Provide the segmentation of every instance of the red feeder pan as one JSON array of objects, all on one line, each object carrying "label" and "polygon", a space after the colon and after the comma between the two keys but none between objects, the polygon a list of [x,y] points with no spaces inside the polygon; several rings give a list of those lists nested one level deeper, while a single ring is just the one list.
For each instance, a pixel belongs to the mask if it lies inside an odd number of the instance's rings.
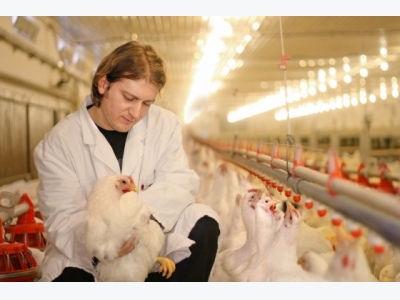
[{"label": "red feeder pan", "polygon": [[19,243],[10,243],[4,242],[4,237],[2,233],[3,230],[1,218],[0,221],[0,282],[28,282],[33,281],[36,276],[38,267],[37,263],[33,256],[31,252],[26,245]]},{"label": "red feeder pan", "polygon": [[34,210],[34,206],[29,196],[25,193],[23,193],[19,201],[19,204],[24,202],[28,204],[29,208],[27,212],[19,217],[16,225],[11,225],[5,228],[5,232],[9,235],[8,241],[11,243],[16,242],[24,244],[28,247],[36,248],[44,251],[46,245],[46,241],[43,234],[44,230],[44,226],[43,223],[36,223],[34,216],[35,214]]}]

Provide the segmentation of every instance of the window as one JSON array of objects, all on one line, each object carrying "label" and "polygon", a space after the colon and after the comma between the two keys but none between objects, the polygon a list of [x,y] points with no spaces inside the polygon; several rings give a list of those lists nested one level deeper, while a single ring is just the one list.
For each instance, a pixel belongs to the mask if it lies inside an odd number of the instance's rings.
[{"label": "window", "polygon": [[33,17],[25,16],[16,16],[12,17],[13,26],[14,30],[26,38],[32,41],[34,41],[39,31],[39,27],[36,23]]}]

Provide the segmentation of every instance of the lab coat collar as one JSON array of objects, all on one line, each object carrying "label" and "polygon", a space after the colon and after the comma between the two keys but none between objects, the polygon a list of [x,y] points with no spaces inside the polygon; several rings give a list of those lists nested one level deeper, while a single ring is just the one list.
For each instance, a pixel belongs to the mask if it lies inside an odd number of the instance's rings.
[{"label": "lab coat collar", "polygon": [[[106,165],[115,173],[121,173],[119,165],[112,148],[102,133],[98,129],[96,125],[91,118],[86,107],[93,103],[92,102],[90,95],[85,98],[82,104],[80,110],[83,132],[83,143],[89,146],[93,156]],[[140,171],[135,169],[141,165],[138,165],[142,160],[144,149],[144,143],[146,132],[147,116],[132,127],[128,134],[125,146],[123,162],[122,174],[132,174],[137,171],[137,176]]]},{"label": "lab coat collar", "polygon": [[135,179],[139,177],[140,173],[142,158],[144,152],[146,131],[147,127],[147,123],[148,115],[146,115],[140,122],[134,125],[129,132],[127,138],[125,145],[124,154],[122,165],[122,174],[134,174]]},{"label": "lab coat collar", "polygon": [[84,144],[91,145],[95,144],[95,138],[96,134],[95,133],[99,131],[90,116],[88,112],[86,107],[94,103],[92,101],[90,94],[86,96],[79,110],[80,116],[83,132],[83,140]]}]

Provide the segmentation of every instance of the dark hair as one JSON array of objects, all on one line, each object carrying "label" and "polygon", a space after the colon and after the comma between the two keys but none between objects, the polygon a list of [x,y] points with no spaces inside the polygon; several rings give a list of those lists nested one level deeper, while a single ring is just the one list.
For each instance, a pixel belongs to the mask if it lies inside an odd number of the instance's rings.
[{"label": "dark hair", "polygon": [[102,97],[98,90],[98,82],[104,75],[110,84],[111,84],[125,78],[134,80],[145,79],[152,83],[156,84],[160,90],[163,88],[166,82],[166,77],[165,64],[163,60],[156,52],[152,46],[141,43],[137,41],[130,41],[116,48],[101,61],[94,75],[91,88],[93,104],[98,107],[100,106]]}]

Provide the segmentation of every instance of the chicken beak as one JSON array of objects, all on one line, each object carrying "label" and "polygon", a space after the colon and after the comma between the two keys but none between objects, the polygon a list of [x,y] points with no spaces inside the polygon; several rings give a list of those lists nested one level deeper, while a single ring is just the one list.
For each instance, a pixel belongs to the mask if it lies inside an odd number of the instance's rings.
[{"label": "chicken beak", "polygon": [[132,176],[129,176],[130,180],[130,185],[128,186],[128,190],[131,191],[137,192],[137,188],[135,184]]},{"label": "chicken beak", "polygon": [[295,214],[298,217],[300,217],[300,214],[295,207],[290,201],[287,201],[287,209],[286,207],[287,212],[291,215]]},{"label": "chicken beak", "polygon": [[129,191],[137,192],[137,188],[135,184],[134,185],[133,183],[129,185],[128,188]]},{"label": "chicken beak", "polygon": [[291,202],[289,201],[286,202],[287,208],[286,209],[290,211],[296,210],[295,209],[295,208]]},{"label": "chicken beak", "polygon": [[271,211],[274,211],[276,209],[276,205],[282,202],[282,201],[276,198],[272,198],[268,203]]}]

